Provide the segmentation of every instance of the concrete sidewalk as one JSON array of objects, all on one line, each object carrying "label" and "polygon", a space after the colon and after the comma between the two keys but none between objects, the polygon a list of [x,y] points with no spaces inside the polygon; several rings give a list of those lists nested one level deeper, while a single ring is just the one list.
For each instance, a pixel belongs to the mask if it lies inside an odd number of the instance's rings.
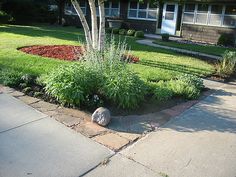
[{"label": "concrete sidewalk", "polygon": [[86,175],[88,177],[111,177],[116,172],[114,176],[125,177],[125,176],[136,177],[136,172],[130,161],[141,166],[140,171],[143,171],[142,168],[149,169],[152,173],[147,173],[146,177],[159,175],[169,177],[236,177],[236,92],[236,82],[224,85],[224,86],[219,90],[169,122],[159,130],[150,134],[146,137],[126,149],[119,154],[111,158],[111,162],[105,166],[97,168]]},{"label": "concrete sidewalk", "polygon": [[53,119],[48,117],[44,114],[37,111],[18,100],[6,94],[0,93],[0,177],[24,177],[28,176],[37,177],[77,177],[82,175],[96,166],[105,159],[115,154],[107,148],[97,143],[66,127],[62,124]]}]

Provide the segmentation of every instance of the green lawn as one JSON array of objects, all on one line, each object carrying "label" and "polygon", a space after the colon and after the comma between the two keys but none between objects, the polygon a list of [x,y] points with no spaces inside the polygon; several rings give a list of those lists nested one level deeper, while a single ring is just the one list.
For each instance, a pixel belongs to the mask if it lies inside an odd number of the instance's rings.
[{"label": "green lawn", "polygon": [[[77,41],[84,41],[83,30],[73,27],[69,27],[37,26],[24,26],[4,25],[0,25],[0,68],[10,68],[28,73],[41,74],[47,72],[60,65],[68,64],[70,62],[30,55],[17,50],[17,48],[24,46],[37,45],[53,45],[57,44],[80,45],[81,43]],[[151,80],[168,80],[180,73],[189,73],[201,76],[209,75],[214,72],[214,66],[195,58],[178,54],[171,51],[160,49],[139,44],[137,44],[135,38],[129,37],[126,40],[133,54],[140,57],[141,63],[128,65],[134,70],[144,79]]]},{"label": "green lawn", "polygon": [[162,45],[172,47],[183,49],[184,49],[197,52],[201,52],[207,54],[213,55],[222,56],[222,55],[226,50],[235,51],[236,51],[236,48],[228,48],[217,46],[209,45],[205,45],[187,44],[181,43],[173,41],[169,41],[167,42],[160,40],[162,39],[158,39],[153,42],[160,45]]}]

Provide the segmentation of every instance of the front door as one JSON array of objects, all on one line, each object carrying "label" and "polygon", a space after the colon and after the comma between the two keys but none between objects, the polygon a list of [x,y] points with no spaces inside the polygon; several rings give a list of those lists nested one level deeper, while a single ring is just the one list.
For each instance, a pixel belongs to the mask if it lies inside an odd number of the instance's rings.
[{"label": "front door", "polygon": [[162,35],[163,33],[167,33],[171,35],[175,35],[176,30],[177,18],[178,8],[178,4],[169,3],[165,3],[163,9],[162,22],[161,31]]}]

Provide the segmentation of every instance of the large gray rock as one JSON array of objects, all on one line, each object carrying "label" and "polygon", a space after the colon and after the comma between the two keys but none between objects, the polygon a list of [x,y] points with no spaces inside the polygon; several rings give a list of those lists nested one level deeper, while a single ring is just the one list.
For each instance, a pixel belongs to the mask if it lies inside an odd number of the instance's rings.
[{"label": "large gray rock", "polygon": [[107,109],[103,107],[99,107],[101,108],[96,109],[94,113],[92,115],[92,121],[97,123],[98,124],[102,126],[104,126],[108,125],[111,119],[110,111]]}]

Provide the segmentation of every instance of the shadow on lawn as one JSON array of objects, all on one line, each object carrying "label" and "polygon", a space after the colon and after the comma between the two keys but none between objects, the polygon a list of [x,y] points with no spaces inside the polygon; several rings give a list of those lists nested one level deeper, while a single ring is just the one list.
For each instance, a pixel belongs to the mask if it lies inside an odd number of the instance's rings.
[{"label": "shadow on lawn", "polygon": [[171,63],[171,64],[164,62],[148,60],[141,60],[139,64],[152,67],[160,68],[173,71],[176,71],[188,74],[196,74],[194,75],[202,76],[204,72],[206,74],[211,73],[211,71],[206,69],[199,68],[191,66],[189,66],[178,64]]},{"label": "shadow on lawn", "polygon": [[[28,36],[33,37],[46,37],[46,36],[60,39],[65,40],[78,41],[78,38],[82,41],[86,40],[85,39],[83,32],[81,29],[77,29],[78,31],[77,30],[76,32],[76,28],[66,27],[45,26],[17,26],[8,25],[4,26],[0,26],[0,32],[3,32],[16,34]],[[67,30],[68,28],[68,32]]]}]

